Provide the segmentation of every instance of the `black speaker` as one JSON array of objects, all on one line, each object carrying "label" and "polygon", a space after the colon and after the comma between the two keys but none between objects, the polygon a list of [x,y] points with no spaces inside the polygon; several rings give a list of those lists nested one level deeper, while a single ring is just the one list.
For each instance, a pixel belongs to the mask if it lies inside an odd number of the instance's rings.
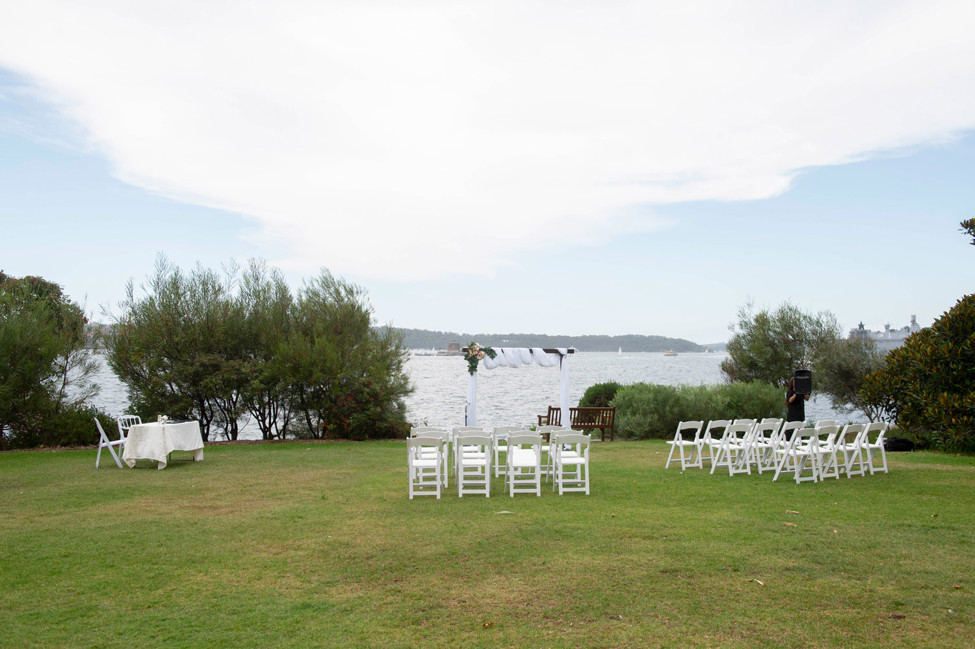
[{"label": "black speaker", "polygon": [[794,389],[797,394],[811,394],[811,370],[796,370],[794,373]]}]

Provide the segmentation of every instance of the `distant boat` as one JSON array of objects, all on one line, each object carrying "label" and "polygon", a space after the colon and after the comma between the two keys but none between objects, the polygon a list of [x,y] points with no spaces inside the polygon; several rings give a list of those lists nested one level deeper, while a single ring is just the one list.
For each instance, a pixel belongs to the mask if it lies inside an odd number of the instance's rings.
[{"label": "distant boat", "polygon": [[666,356],[677,356],[678,354],[676,351],[672,350],[666,350],[663,355]]},{"label": "distant boat", "polygon": [[622,347],[620,346],[619,348],[618,355],[622,355]]}]

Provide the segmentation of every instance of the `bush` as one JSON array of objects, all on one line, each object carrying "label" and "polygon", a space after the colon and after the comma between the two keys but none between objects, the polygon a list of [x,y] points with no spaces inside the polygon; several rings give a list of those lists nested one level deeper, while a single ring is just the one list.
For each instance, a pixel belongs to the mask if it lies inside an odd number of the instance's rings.
[{"label": "bush", "polygon": [[92,406],[71,404],[65,407],[58,413],[34,411],[10,426],[7,441],[9,448],[59,447],[66,446],[90,446],[98,444],[99,437],[93,418],[97,416],[106,432],[111,438],[118,427],[114,418]]},{"label": "bush", "polygon": [[780,388],[759,382],[705,386],[669,386],[642,383],[620,387],[612,403],[617,409],[616,415],[617,433],[620,437],[630,439],[670,439],[680,421],[721,419],[781,417],[785,416],[784,394]]},{"label": "bush", "polygon": [[596,383],[587,389],[579,402],[579,407],[609,407],[621,386],[618,382]]}]

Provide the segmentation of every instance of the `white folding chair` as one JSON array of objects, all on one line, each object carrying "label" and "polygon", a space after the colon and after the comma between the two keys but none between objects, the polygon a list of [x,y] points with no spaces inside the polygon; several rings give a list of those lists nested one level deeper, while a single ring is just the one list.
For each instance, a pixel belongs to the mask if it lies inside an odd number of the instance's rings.
[{"label": "white folding chair", "polygon": [[814,425],[815,428],[819,428],[827,426],[840,426],[840,422],[836,420],[817,420]]},{"label": "white folding chair", "polygon": [[759,475],[765,470],[773,470],[775,466],[773,450],[779,445],[780,430],[782,423],[782,419],[764,419],[753,427],[751,438],[746,450],[746,461],[756,465]]},{"label": "white folding chair", "polygon": [[127,440],[128,430],[134,425],[142,424],[141,418],[137,415],[122,415],[116,419],[120,437],[123,441]]},{"label": "white folding chair", "polygon": [[[868,469],[872,475],[877,471],[881,470],[885,473],[888,473],[884,439],[889,424],[882,422],[875,422],[869,424],[864,432],[862,440],[862,450],[866,452],[867,464]],[[882,467],[875,467],[874,462],[874,452],[879,451],[882,461]],[[869,441],[871,433],[878,433],[873,442]]]},{"label": "white folding chair", "polygon": [[727,427],[733,423],[729,420],[710,420],[701,436],[700,443],[701,441],[700,450],[703,454],[704,449],[708,451],[707,455],[702,457],[702,462],[706,459],[709,463],[713,463],[717,447]]},{"label": "white folding chair", "polygon": [[439,440],[441,447],[439,451],[435,451],[432,444],[424,446],[420,452],[428,458],[436,457],[441,461],[442,465],[440,471],[440,475],[444,488],[449,487],[449,455],[448,451],[450,435],[449,431],[442,428],[428,427],[413,429],[411,432],[411,438],[423,438]]},{"label": "white folding chair", "polygon": [[554,457],[554,485],[557,486],[559,495],[563,495],[567,491],[579,491],[589,495],[590,491],[589,472],[589,452],[591,440],[591,435],[579,433],[563,433],[556,436],[553,441],[552,446]]},{"label": "white folding chair", "polygon": [[[703,468],[701,449],[701,432],[704,425],[704,421],[680,421],[673,439],[667,442],[671,448],[665,467],[668,469],[676,451],[679,455],[681,470],[689,468]],[[685,449],[689,450],[685,456]]]},{"label": "white folding chair", "polygon": [[412,437],[407,439],[409,486],[409,498],[413,500],[414,496],[433,495],[439,500],[444,483],[442,473],[445,463],[443,459],[445,443],[440,437]]},{"label": "white folding chair", "polygon": [[490,497],[490,488],[491,468],[493,456],[491,437],[483,434],[466,433],[458,435],[455,439],[455,446],[457,450],[456,476],[459,498],[466,494],[478,494]]},{"label": "white folding chair", "polygon": [[868,425],[858,424],[858,428],[852,441],[847,437],[845,441],[846,461],[845,473],[849,478],[855,475],[864,476],[867,470],[863,440],[867,434]]},{"label": "white folding chair", "polygon": [[819,466],[818,431],[814,428],[804,428],[795,432],[786,448],[776,452],[778,456],[777,469],[772,481],[777,480],[782,471],[793,472],[796,483],[819,480]]},{"label": "white folding chair", "polygon": [[[99,443],[96,458],[96,470],[99,466],[100,454],[103,448],[108,450],[118,467],[122,469],[122,463],[120,459],[120,455],[125,443],[125,439],[121,438],[117,440],[110,440],[96,416],[94,419],[99,433]],[[116,452],[115,448],[118,448],[118,452]]]},{"label": "white folding chair", "polygon": [[737,473],[751,473],[750,464],[740,460],[750,436],[754,425],[753,423],[736,423],[727,427],[721,441],[716,445],[717,453],[712,463],[711,474],[720,466],[726,466],[731,476]]},{"label": "white folding chair", "polygon": [[509,495],[513,497],[517,493],[535,493],[537,497],[541,495],[541,471],[542,437],[537,434],[511,434],[508,439],[508,452],[506,476],[505,480]]},{"label": "white folding chair", "polygon": [[819,465],[819,480],[821,481],[827,477],[834,477],[838,480],[840,476],[839,465],[837,459],[837,450],[835,445],[836,439],[840,429],[838,425],[824,425],[817,428],[818,436],[817,446]]},{"label": "white folding chair", "polygon": [[[863,475],[862,453],[859,447],[860,435],[867,427],[863,424],[846,424],[836,435],[833,445],[833,456],[829,459],[837,464],[836,469],[838,473],[845,473],[850,479],[852,466],[856,462],[856,456],[860,456],[859,466],[854,471],[859,475]],[[831,466],[824,466],[824,473],[829,473]]]},{"label": "white folding chair", "polygon": [[530,433],[527,429],[521,426],[502,426],[493,428],[492,440],[493,444],[494,456],[493,464],[495,477],[500,477],[502,469],[506,464],[501,462],[501,454],[505,454],[506,458],[507,448],[507,438],[512,433],[517,432]]}]

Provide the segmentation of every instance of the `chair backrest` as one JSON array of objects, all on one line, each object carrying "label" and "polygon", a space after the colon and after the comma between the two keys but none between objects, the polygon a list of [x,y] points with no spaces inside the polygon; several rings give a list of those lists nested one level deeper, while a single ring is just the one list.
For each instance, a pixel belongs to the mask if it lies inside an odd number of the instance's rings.
[{"label": "chair backrest", "polygon": [[421,427],[412,427],[410,436],[415,437],[422,433],[431,432],[440,432],[446,430],[442,427],[430,426],[423,426]]},{"label": "chair backrest", "polygon": [[542,425],[536,427],[535,433],[540,435],[549,434],[554,431],[570,430],[560,425]]},{"label": "chair backrest", "polygon": [[864,444],[870,443],[870,435],[876,432],[877,436],[873,443],[882,445],[884,436],[888,428],[888,424],[885,422],[872,422],[867,425],[862,439]]},{"label": "chair backrest", "polygon": [[117,418],[117,424],[119,432],[121,438],[125,438],[129,429],[134,425],[138,425],[142,424],[141,418],[137,415],[123,415]]},{"label": "chair backrest", "polygon": [[485,434],[466,433],[458,435],[455,439],[455,444],[457,448],[466,447],[475,447],[482,448],[486,452],[490,451],[492,443],[492,438]]},{"label": "chair backrest", "polygon": [[428,429],[415,429],[411,431],[411,438],[435,438],[444,441],[448,441],[450,435],[447,430],[441,429],[430,428]]},{"label": "chair backrest", "polygon": [[678,425],[677,430],[675,434],[674,441],[697,442],[700,438],[702,429],[704,425],[704,421],[681,421]]},{"label": "chair backrest", "polygon": [[836,420],[819,420],[815,422],[815,428],[821,428],[827,426],[840,426],[840,422]]},{"label": "chair backrest", "polygon": [[781,419],[764,419],[761,423],[755,424],[753,431],[755,438],[760,438],[767,441],[776,438],[779,433],[782,421]]},{"label": "chair backrest", "polygon": [[571,432],[558,435],[556,452],[562,452],[566,447],[570,447],[581,457],[588,459],[589,448],[591,441],[591,435],[582,433]]},{"label": "chair backrest", "polygon": [[729,440],[742,441],[750,434],[754,426],[754,420],[751,420],[752,423],[734,423],[726,428],[724,439]]},{"label": "chair backrest", "polygon": [[866,424],[846,424],[837,434],[835,438],[835,443],[837,447],[843,447],[845,448],[853,445],[858,439],[860,435],[866,428]]},{"label": "chair backrest", "polygon": [[782,424],[782,418],[763,418],[760,423],[765,424],[776,423],[780,425]]},{"label": "chair backrest", "polygon": [[509,435],[508,442],[509,448],[520,447],[518,448],[534,447],[536,452],[540,451],[542,440],[541,435],[535,433],[519,434],[521,433]]},{"label": "chair backrest", "polygon": [[744,424],[754,425],[755,424],[757,420],[755,419],[736,419],[732,421],[733,425]]},{"label": "chair backrest", "polygon": [[705,429],[703,436],[706,439],[720,439],[722,436],[726,428],[733,423],[729,420],[710,420]]}]

